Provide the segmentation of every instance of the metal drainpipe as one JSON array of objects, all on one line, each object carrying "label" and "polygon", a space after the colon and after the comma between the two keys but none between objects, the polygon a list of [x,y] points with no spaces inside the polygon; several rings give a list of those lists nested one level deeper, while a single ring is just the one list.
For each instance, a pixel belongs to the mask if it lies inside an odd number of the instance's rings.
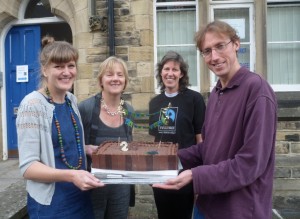
[{"label": "metal drainpipe", "polygon": [[95,1],[97,0],[89,0],[88,2],[89,6],[89,10],[90,16],[94,16],[96,13],[96,6],[94,5],[96,5]]},{"label": "metal drainpipe", "polygon": [[114,21],[114,0],[107,0],[108,4],[108,29],[109,35],[108,33],[109,41],[109,55],[111,56],[115,55],[115,42]]}]

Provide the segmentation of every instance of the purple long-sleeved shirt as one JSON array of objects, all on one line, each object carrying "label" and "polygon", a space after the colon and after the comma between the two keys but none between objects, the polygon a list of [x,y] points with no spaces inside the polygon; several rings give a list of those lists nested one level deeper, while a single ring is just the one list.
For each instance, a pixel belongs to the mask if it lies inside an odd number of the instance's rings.
[{"label": "purple long-sleeved shirt", "polygon": [[275,96],[273,91],[266,81],[256,74],[249,71],[245,68],[241,68],[231,80],[226,88],[222,89],[219,81],[211,93],[207,107],[205,120],[202,132],[204,142],[185,149],[179,150],[178,155],[184,168],[192,170],[193,181],[194,185],[194,192],[198,194],[197,205],[200,210],[204,213],[206,219],[268,219],[272,217],[272,190],[275,155],[274,151],[277,119],[277,105]]}]

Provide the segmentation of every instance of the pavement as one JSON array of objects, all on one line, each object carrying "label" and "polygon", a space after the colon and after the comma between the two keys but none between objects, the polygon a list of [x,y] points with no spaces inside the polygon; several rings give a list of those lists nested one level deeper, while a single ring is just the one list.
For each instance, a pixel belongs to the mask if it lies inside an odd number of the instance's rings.
[{"label": "pavement", "polygon": [[[27,219],[26,212],[26,195],[25,182],[21,175],[18,165],[18,159],[13,159],[11,158],[5,161],[0,160],[0,219]],[[286,212],[290,214],[281,214],[284,212],[273,209],[273,215],[272,219],[299,219],[300,217],[299,211],[297,214],[293,213]]]},{"label": "pavement", "polygon": [[26,195],[25,182],[21,175],[20,171],[18,167],[18,159],[9,159],[5,161],[0,160],[0,219],[22,219],[26,218]]}]

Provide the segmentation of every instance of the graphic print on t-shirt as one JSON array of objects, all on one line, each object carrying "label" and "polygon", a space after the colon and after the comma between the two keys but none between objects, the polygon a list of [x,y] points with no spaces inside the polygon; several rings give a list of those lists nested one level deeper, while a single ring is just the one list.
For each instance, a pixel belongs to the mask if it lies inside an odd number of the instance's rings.
[{"label": "graphic print on t-shirt", "polygon": [[176,134],[176,124],[178,109],[178,107],[170,107],[166,108],[162,108],[160,112],[160,116],[159,120],[164,121],[162,120],[167,119],[167,124],[161,125],[163,126],[158,126],[158,132],[161,134]]}]

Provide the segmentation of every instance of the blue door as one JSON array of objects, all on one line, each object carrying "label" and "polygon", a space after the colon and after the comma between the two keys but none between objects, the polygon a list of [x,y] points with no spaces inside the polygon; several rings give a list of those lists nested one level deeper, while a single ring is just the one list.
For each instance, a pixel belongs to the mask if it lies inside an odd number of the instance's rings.
[{"label": "blue door", "polygon": [[[6,97],[7,129],[8,157],[18,157],[16,126],[15,126],[17,110],[19,105],[24,96],[34,90],[36,90],[38,85],[39,67],[38,55],[40,50],[40,42],[41,38],[40,33],[40,27],[36,25],[32,26],[25,26],[13,27],[8,33],[5,42],[5,55]],[[28,75],[26,69],[24,72],[24,77],[20,77],[20,71],[15,70],[18,69],[27,68],[28,65]]]}]

